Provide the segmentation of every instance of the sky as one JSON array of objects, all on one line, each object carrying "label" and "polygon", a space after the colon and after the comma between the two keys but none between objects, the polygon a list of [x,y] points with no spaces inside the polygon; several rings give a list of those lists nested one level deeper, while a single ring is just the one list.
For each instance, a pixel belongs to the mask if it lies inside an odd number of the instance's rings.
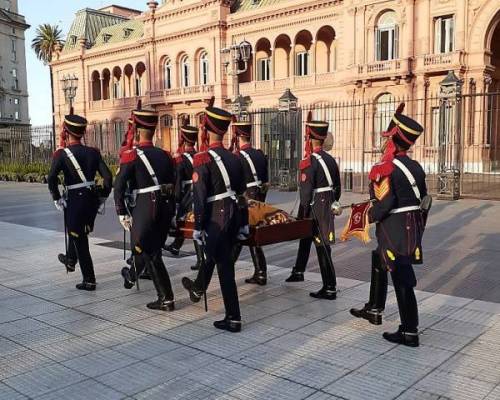
[{"label": "sky", "polygon": [[147,10],[147,0],[18,0],[19,8],[19,13],[25,16],[27,23],[31,26],[25,33],[25,38],[29,100],[29,112],[32,126],[51,124],[51,105],[50,82],[49,68],[39,61],[31,47],[31,42],[35,35],[37,27],[43,23],[58,24],[62,29],[64,38],[65,38],[73,20],[75,12],[84,8],[101,8],[111,4],[116,4],[131,8],[142,10]]}]

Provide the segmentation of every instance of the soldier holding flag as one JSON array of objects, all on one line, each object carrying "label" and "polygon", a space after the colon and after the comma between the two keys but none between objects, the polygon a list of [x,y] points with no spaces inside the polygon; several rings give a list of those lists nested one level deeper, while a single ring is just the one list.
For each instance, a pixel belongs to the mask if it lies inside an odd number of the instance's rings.
[{"label": "soldier holding flag", "polygon": [[373,203],[368,212],[368,218],[371,223],[376,223],[377,249],[372,252],[372,274],[369,300],[362,309],[351,309],[351,314],[356,317],[365,319],[376,325],[381,324],[387,293],[387,271],[390,271],[394,286],[401,320],[398,332],[382,334],[384,338],[391,342],[413,347],[419,346],[418,327],[418,310],[414,290],[416,279],[412,264],[422,264],[423,254],[421,243],[428,211],[430,207],[430,198],[427,194],[424,171],[419,163],[408,156],[407,152],[423,132],[423,127],[411,118],[401,114],[404,104],[402,104],[393,117],[387,131],[383,134],[387,139],[382,160],[372,168],[369,175],[370,183],[370,195]]}]

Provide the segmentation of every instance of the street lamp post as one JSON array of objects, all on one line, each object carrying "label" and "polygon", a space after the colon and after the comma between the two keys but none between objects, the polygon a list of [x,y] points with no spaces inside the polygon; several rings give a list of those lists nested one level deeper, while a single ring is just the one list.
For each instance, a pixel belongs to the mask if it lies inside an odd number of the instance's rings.
[{"label": "street lamp post", "polygon": [[73,105],[73,101],[76,96],[76,92],[78,87],[78,77],[74,74],[68,74],[63,76],[61,80],[66,101],[67,102],[69,102],[70,110],[72,109]]},{"label": "street lamp post", "polygon": [[[239,75],[247,71],[248,67],[248,63],[251,53],[251,44],[245,40],[239,44],[232,44],[231,46],[221,49],[222,63],[226,74],[232,77],[233,95],[232,107],[234,113],[240,115],[246,109],[247,97],[242,97],[239,92]],[[244,64],[243,68],[240,69],[240,62],[241,60]]]}]

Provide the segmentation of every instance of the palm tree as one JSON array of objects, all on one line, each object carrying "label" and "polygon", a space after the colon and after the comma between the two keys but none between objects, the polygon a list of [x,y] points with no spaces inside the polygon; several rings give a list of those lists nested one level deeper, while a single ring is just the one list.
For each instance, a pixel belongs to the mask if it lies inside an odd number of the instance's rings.
[{"label": "palm tree", "polygon": [[51,62],[53,58],[53,56],[56,46],[63,45],[62,31],[57,25],[43,24],[38,26],[35,37],[32,41],[31,47],[35,52],[39,60],[41,60],[44,64],[49,66],[50,76],[51,95],[52,105],[52,137],[54,149],[55,149],[55,125],[54,110],[55,112],[54,103],[54,88]]}]

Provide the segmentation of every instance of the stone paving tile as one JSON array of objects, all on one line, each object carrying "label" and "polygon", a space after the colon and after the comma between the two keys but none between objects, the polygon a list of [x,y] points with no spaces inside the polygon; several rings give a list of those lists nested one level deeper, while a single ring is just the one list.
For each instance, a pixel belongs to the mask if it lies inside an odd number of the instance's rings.
[{"label": "stone paving tile", "polygon": [[75,338],[75,336],[69,333],[55,327],[49,327],[47,328],[41,329],[24,333],[20,333],[16,335],[11,337],[11,341],[12,340],[24,346],[32,349],[36,349],[38,347],[42,347],[54,343],[66,340]]},{"label": "stone paving tile", "polygon": [[435,330],[431,328],[423,331],[420,336],[420,342],[426,345],[454,352],[458,351],[463,348],[473,340],[473,339],[469,337],[442,331]]},{"label": "stone paving tile", "polygon": [[416,363],[412,360],[383,355],[366,364],[358,370],[360,372],[382,380],[409,387],[424,377],[434,369],[434,367]]},{"label": "stone paving tile", "polygon": [[137,362],[135,358],[129,356],[113,350],[105,349],[87,355],[74,358],[63,363],[64,365],[89,377],[96,377],[104,374],[124,367]]},{"label": "stone paving tile", "polygon": [[327,393],[321,391],[317,391],[317,392],[307,398],[307,400],[342,400],[340,397],[334,396]]},{"label": "stone paving tile", "polygon": [[288,311],[286,311],[260,320],[262,323],[276,327],[291,330],[297,329],[304,326],[308,325],[315,321],[315,319],[307,318],[306,317],[294,314]]},{"label": "stone paving tile", "polygon": [[125,394],[119,392],[92,379],[87,379],[89,380],[82,381],[76,384],[54,391],[36,398],[36,400],[59,400],[63,399],[80,400],[121,400],[127,397]]},{"label": "stone paving tile", "polygon": [[37,303],[33,304],[16,308],[15,307],[15,311],[22,314],[26,316],[36,316],[54,312],[64,310],[66,307],[53,303],[44,301]]},{"label": "stone paving tile", "polygon": [[103,346],[79,337],[75,337],[75,338],[54,343],[44,346],[35,348],[36,352],[41,354],[57,362],[61,362],[98,351],[103,349]]},{"label": "stone paving tile", "polygon": [[437,371],[431,374],[415,384],[415,388],[428,392],[448,397],[454,400],[476,400],[483,399],[494,387],[494,385],[484,382],[471,379],[457,374]]},{"label": "stone paving tile", "polygon": [[24,349],[4,355],[0,359],[0,380],[20,374],[24,373],[36,368],[42,368],[47,365],[55,363],[54,361],[34,351],[22,348]]},{"label": "stone paving tile", "polygon": [[294,383],[290,381],[269,375],[259,375],[254,379],[240,386],[236,389],[228,393],[242,400],[266,399],[273,400],[297,400],[304,399],[314,393],[314,389]]},{"label": "stone paving tile", "polygon": [[25,318],[17,320],[0,324],[0,335],[8,338],[18,336],[16,335],[20,334],[51,327],[49,325],[44,323],[36,320],[32,318]]},{"label": "stone paving tile", "polygon": [[220,333],[220,331],[213,327],[211,328],[204,328],[203,326],[197,325],[194,323],[187,323],[158,334],[160,336],[173,341],[187,345],[208,338],[212,336]]},{"label": "stone paving tile", "polygon": [[484,400],[496,400],[500,399],[500,385],[496,387],[488,394]]},{"label": "stone paving tile", "polygon": [[165,365],[158,367],[145,362],[140,362],[97,377],[95,379],[105,385],[128,395],[133,395],[172,379],[178,376],[179,372],[174,365]]},{"label": "stone paving tile", "polygon": [[185,399],[196,400],[218,399],[221,400],[225,399],[230,400],[233,398],[221,392],[197,382],[196,380],[183,377],[179,377],[135,395],[133,399],[142,400],[166,400],[165,394],[168,393],[168,400],[181,400]]},{"label": "stone paving tile", "polygon": [[188,373],[209,364],[220,360],[221,358],[189,347],[183,346],[170,351],[156,356],[147,360],[147,362],[160,368],[164,366],[175,366],[179,374],[179,375]]},{"label": "stone paving tile", "polygon": [[481,336],[480,339],[474,341],[460,350],[460,352],[476,358],[482,360],[493,362],[500,362],[500,343],[492,342],[486,341],[488,340],[483,340],[483,336]]},{"label": "stone paving tile", "polygon": [[40,315],[33,317],[37,320],[48,324],[52,326],[58,326],[64,324],[73,322],[88,318],[88,314],[83,313],[76,310],[70,309],[65,309],[53,312]]},{"label": "stone paving tile", "polygon": [[29,398],[18,392],[4,384],[0,382],[0,400],[24,400]]},{"label": "stone paving tile", "polygon": [[132,341],[133,340],[145,336],[146,334],[142,332],[123,326],[117,326],[108,329],[89,334],[84,336],[84,338],[91,341],[99,344],[103,346],[108,347],[117,345]]},{"label": "stone paving tile", "polygon": [[191,346],[217,356],[224,357],[228,357],[235,354],[255,346],[259,343],[246,337],[239,335],[232,335],[229,333],[219,333],[221,334],[214,335],[196,342],[191,343]]},{"label": "stone paving tile", "polygon": [[86,378],[83,375],[60,364],[50,364],[32,371],[9,378],[4,381],[7,385],[20,392],[30,397],[40,396],[41,395],[57,389],[72,385]]},{"label": "stone paving tile", "polygon": [[127,326],[145,333],[159,335],[171,329],[185,324],[186,321],[181,320],[168,316],[154,316],[149,318],[148,318],[126,324]]},{"label": "stone paving tile", "polygon": [[358,372],[354,372],[340,379],[323,389],[324,391],[348,400],[390,400],[395,398],[405,390],[405,386],[365,374]]},{"label": "stone paving tile", "polygon": [[13,353],[26,350],[23,346],[12,341],[8,339],[0,337],[0,357],[6,355]]},{"label": "stone paving tile", "polygon": [[126,343],[115,346],[113,349],[122,353],[126,354],[139,360],[145,360],[151,358],[179,347],[179,344],[173,342],[165,339],[150,335],[145,335]]},{"label": "stone paving tile", "polygon": [[496,384],[500,382],[500,362],[493,362],[460,353],[455,355],[438,367],[438,370],[446,372],[451,372],[455,374],[464,376],[471,378]]},{"label": "stone paving tile", "polygon": [[488,312],[478,310],[474,310],[463,308],[458,310],[452,314],[448,316],[451,319],[472,323],[480,325],[485,325],[489,327],[500,321],[500,315]]},{"label": "stone paving tile", "polygon": [[397,346],[386,353],[387,356],[411,360],[416,363],[432,367],[436,367],[448,359],[454,354],[453,352],[421,344],[418,348],[412,348],[404,346]]},{"label": "stone paving tile", "polygon": [[451,398],[419,390],[411,388],[410,388],[401,395],[402,396],[397,397],[397,400],[452,400]]},{"label": "stone paving tile", "polygon": [[0,324],[7,322],[18,320],[26,317],[22,314],[14,310],[4,307],[0,307]]},{"label": "stone paving tile", "polygon": [[452,333],[460,332],[461,335],[466,336],[473,338],[477,337],[487,330],[486,326],[464,321],[460,321],[448,318],[446,318],[432,326],[433,329],[442,331]]},{"label": "stone paving tile", "polygon": [[89,316],[79,320],[58,325],[56,326],[60,329],[78,336],[83,336],[115,327],[119,326],[118,325],[109,321],[99,318]]}]

